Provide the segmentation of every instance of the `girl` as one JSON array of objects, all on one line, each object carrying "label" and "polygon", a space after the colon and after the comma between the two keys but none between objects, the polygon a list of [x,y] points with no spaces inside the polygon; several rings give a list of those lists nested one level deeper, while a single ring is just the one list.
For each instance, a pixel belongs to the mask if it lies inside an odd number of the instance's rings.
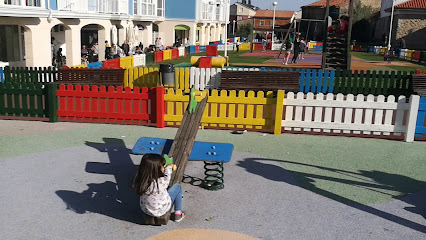
[{"label": "girl", "polygon": [[[290,41],[288,40],[287,39],[284,45],[284,51],[285,51],[284,53],[283,64],[287,65],[288,63],[288,61],[290,56],[292,45]],[[285,59],[285,64],[284,62]]]},{"label": "girl", "polygon": [[163,157],[157,154],[145,154],[142,158],[138,171],[132,183],[132,187],[140,197],[140,207],[145,214],[155,217],[159,217],[167,213],[173,205],[175,210],[174,215],[174,222],[180,222],[185,217],[185,213],[182,210],[182,190],[179,184],[174,185],[167,190],[171,177],[173,167],[173,163],[165,166],[166,161]]}]

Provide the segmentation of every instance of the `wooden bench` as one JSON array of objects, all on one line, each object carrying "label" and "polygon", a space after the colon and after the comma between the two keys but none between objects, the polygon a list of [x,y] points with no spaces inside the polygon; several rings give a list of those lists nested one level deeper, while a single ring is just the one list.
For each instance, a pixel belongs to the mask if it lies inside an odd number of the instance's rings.
[{"label": "wooden bench", "polygon": [[221,74],[221,82],[219,88],[221,90],[242,90],[265,91],[272,91],[283,90],[295,92],[298,92],[299,88],[300,80],[300,72],[296,71],[277,72],[265,71],[223,71]]},{"label": "wooden bench", "polygon": [[125,69],[95,69],[73,68],[62,68],[58,70],[58,80],[55,82],[58,84],[66,84],[91,85],[102,86],[100,85],[109,86],[122,86],[124,82],[124,75]]},{"label": "wooden bench", "polygon": [[421,96],[426,97],[426,74],[413,74],[412,77],[412,87],[414,92]]}]

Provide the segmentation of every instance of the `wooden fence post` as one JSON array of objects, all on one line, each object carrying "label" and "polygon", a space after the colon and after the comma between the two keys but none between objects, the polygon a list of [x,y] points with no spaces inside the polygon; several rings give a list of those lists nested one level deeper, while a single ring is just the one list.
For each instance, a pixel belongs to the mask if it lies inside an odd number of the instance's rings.
[{"label": "wooden fence post", "polygon": [[282,125],[283,107],[284,109],[283,103],[284,105],[284,96],[285,92],[283,90],[279,90],[277,94],[276,109],[275,117],[274,134],[276,135],[280,135],[281,133]]},{"label": "wooden fence post", "polygon": [[49,121],[52,122],[57,122],[58,120],[57,112],[58,110],[58,101],[56,93],[57,89],[57,84],[55,83],[48,83],[46,87],[47,87],[47,101],[46,101],[48,109]]},{"label": "wooden fence post", "polygon": [[411,95],[409,103],[409,109],[407,123],[407,127],[405,135],[405,141],[408,142],[413,142],[415,133],[417,118],[420,100],[420,96],[416,95]]},{"label": "wooden fence post", "polygon": [[165,114],[165,104],[164,99],[165,91],[164,87],[160,86],[158,87],[156,87],[156,93],[155,97],[156,107],[156,118],[157,128],[165,128],[165,122],[164,118]]}]

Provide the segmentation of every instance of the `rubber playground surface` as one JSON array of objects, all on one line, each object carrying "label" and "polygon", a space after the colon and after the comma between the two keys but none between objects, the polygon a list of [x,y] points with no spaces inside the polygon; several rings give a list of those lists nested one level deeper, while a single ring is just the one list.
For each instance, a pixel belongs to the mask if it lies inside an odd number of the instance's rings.
[{"label": "rubber playground surface", "polygon": [[131,154],[130,150],[140,137],[174,138],[177,128],[160,129],[138,126],[72,123],[53,123],[0,120],[0,202],[0,236],[5,239],[53,239],[269,239],[426,239],[426,142],[407,143],[387,140],[359,138],[286,134],[277,136],[255,132],[231,135],[231,131],[199,130],[196,141],[234,143],[234,151],[231,161],[225,164],[225,188],[218,191],[207,191],[199,186],[204,175],[203,162],[188,162],[182,187],[184,191],[184,208],[188,216],[180,223],[171,222],[166,226],[141,226],[141,215],[136,194],[131,191],[129,187],[141,157]]},{"label": "rubber playground surface", "polygon": [[[248,57],[270,57],[272,58],[260,64],[256,64],[234,63],[234,65],[238,65],[270,67],[291,68],[321,68],[322,57],[322,53],[313,53],[305,54],[303,59],[298,59],[296,64],[287,63],[289,65],[283,65],[284,58],[284,53],[280,54],[280,58],[277,58],[279,52],[273,51],[268,51],[264,52],[255,52],[251,53],[247,52],[241,56]],[[389,63],[385,61],[370,61],[366,60],[353,56],[352,55],[351,70],[373,70],[396,71],[389,66],[414,67],[418,67],[418,65],[413,63],[401,61],[396,61]],[[290,53],[289,62],[290,62],[294,54]]]}]

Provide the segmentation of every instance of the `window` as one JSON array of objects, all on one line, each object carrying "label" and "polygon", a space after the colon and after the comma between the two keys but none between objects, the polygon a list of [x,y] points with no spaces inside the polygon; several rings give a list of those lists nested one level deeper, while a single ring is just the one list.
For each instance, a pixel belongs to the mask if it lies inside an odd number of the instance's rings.
[{"label": "window", "polygon": [[263,20],[260,21],[260,26],[265,26],[265,21]]},{"label": "window", "polygon": [[157,16],[160,17],[164,17],[164,0],[157,0]]},{"label": "window", "polygon": [[137,15],[138,15],[138,0],[135,0],[133,1],[134,5],[133,10],[134,8],[134,14]]},{"label": "window", "polygon": [[243,8],[241,8],[243,7],[239,8],[239,12],[242,13],[243,12]]},{"label": "window", "polygon": [[273,20],[271,20],[270,22],[269,20],[269,24],[272,28],[273,24]]},{"label": "window", "polygon": [[207,3],[203,3],[202,10],[202,19],[205,19],[203,20],[207,19],[208,4]]},{"label": "window", "polygon": [[140,0],[141,2],[141,15],[155,16],[156,12],[155,7],[156,4],[153,1],[155,0]]},{"label": "window", "polygon": [[220,19],[220,11],[221,9],[219,5],[216,9],[216,20],[219,21]]}]

